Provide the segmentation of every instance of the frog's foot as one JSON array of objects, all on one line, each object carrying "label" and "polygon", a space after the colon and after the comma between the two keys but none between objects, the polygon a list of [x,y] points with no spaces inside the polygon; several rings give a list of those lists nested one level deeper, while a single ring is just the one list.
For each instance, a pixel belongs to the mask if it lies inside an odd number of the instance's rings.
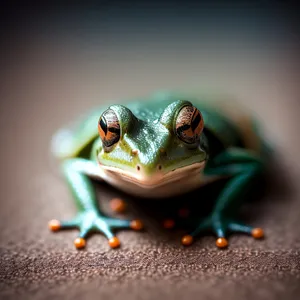
[{"label": "frog's foot", "polygon": [[78,228],[80,232],[78,237],[74,240],[74,244],[77,249],[85,248],[86,242],[86,238],[90,232],[97,231],[101,232],[107,237],[110,248],[116,248],[120,246],[120,242],[118,238],[113,234],[113,230],[118,229],[125,229],[130,228],[136,230],[142,230],[143,226],[142,222],[138,220],[133,220],[131,221],[105,217],[101,216],[94,212],[81,212],[73,219],[69,221],[50,220],[49,225],[50,230],[55,231],[65,229]]},{"label": "frog's foot", "polygon": [[228,246],[228,242],[225,236],[229,233],[244,233],[249,234],[253,237],[257,239],[261,238],[265,235],[261,228],[255,228],[235,221],[231,219],[227,219],[218,217],[210,217],[201,222],[200,225],[194,231],[189,234],[184,236],[181,241],[183,245],[188,246],[192,244],[195,237],[199,234],[205,231],[211,231],[217,236],[216,245],[219,248],[225,248]]}]

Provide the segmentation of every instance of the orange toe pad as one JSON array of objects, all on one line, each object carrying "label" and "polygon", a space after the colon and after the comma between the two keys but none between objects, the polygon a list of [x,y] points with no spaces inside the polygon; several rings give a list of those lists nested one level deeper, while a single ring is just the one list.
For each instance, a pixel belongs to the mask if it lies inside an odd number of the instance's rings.
[{"label": "orange toe pad", "polygon": [[74,240],[74,244],[77,249],[81,249],[85,247],[86,244],[85,239],[81,238],[77,238]]},{"label": "orange toe pad", "polygon": [[218,238],[216,241],[216,246],[219,248],[226,248],[228,245],[228,241],[224,238]]},{"label": "orange toe pad", "polygon": [[143,223],[139,220],[132,220],[130,223],[130,228],[135,230],[139,230],[143,229]]},{"label": "orange toe pad", "polygon": [[263,238],[264,234],[263,230],[260,228],[254,228],[251,233],[252,236],[257,239],[262,238]]},{"label": "orange toe pad", "polygon": [[184,236],[183,236],[181,241],[184,246],[188,246],[192,244],[193,242],[193,237],[190,235],[186,235]]},{"label": "orange toe pad", "polygon": [[50,221],[49,220],[48,226],[50,230],[54,231],[58,231],[60,229],[61,225],[59,221],[54,219]]},{"label": "orange toe pad", "polygon": [[116,237],[112,237],[108,242],[111,248],[116,248],[120,246],[120,242],[118,238]]}]

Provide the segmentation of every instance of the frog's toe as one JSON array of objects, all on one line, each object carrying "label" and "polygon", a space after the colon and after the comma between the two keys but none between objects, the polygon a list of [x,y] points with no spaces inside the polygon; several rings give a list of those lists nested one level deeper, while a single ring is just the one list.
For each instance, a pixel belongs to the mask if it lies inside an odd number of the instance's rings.
[{"label": "frog's toe", "polygon": [[74,240],[74,244],[77,249],[81,249],[85,247],[86,246],[86,242],[85,238],[89,232],[91,228],[90,227],[82,226],[81,225],[79,221],[79,218],[74,218],[74,219],[66,221],[61,221],[54,219],[50,221],[49,220],[48,226],[51,231],[57,231],[65,229],[79,228],[80,229],[80,233],[78,237]]},{"label": "frog's toe", "polygon": [[86,245],[86,241],[85,239],[81,237],[77,237],[74,241],[74,244],[77,249],[81,249],[85,247]]},{"label": "frog's toe", "polygon": [[130,228],[134,230],[142,230],[144,226],[143,227],[143,223],[139,220],[132,220],[130,223]]},{"label": "frog's toe", "polygon": [[61,222],[59,220],[53,219],[48,222],[48,226],[51,231],[57,231],[61,229]]},{"label": "frog's toe", "polygon": [[182,237],[181,241],[182,245],[186,246],[190,246],[193,242],[194,239],[192,235],[186,235]]},{"label": "frog's toe", "polygon": [[143,229],[143,223],[139,220],[124,220],[113,218],[106,218],[106,224],[109,226],[104,228],[100,225],[102,224],[98,224],[100,230],[105,234],[108,239],[108,243],[111,248],[117,248],[120,246],[120,242],[118,238],[114,236],[111,230],[112,229],[128,229],[139,230]]},{"label": "frog's toe", "polygon": [[113,218],[108,218],[106,219],[109,226],[114,229],[128,229],[139,230],[143,229],[143,225],[142,221],[137,219],[133,220],[125,220]]},{"label": "frog's toe", "polygon": [[61,221],[54,219],[53,219],[48,222],[48,226],[51,231],[58,231],[62,229],[69,229],[74,228],[78,226],[78,222],[77,219],[75,219],[68,221]]},{"label": "frog's toe", "polygon": [[228,242],[226,238],[222,237],[219,237],[216,241],[216,246],[219,248],[226,248],[228,246]]},{"label": "frog's toe", "polygon": [[252,237],[256,238],[254,239],[259,239],[264,237],[264,231],[260,228],[253,228],[251,232]]},{"label": "frog's toe", "polygon": [[255,239],[259,239],[264,237],[264,232],[261,228],[257,228],[240,223],[234,222],[230,222],[228,225],[228,229],[233,233],[243,233],[248,234],[255,238]]},{"label": "frog's toe", "polygon": [[108,242],[110,247],[113,248],[118,248],[120,246],[120,242],[118,238],[115,236],[111,238],[108,240]]},{"label": "frog's toe", "polygon": [[112,230],[121,229],[132,229],[137,231],[143,229],[143,223],[139,220],[125,220],[114,218],[105,218],[105,222],[106,226],[103,227],[103,225],[100,221],[97,225],[97,226],[106,236],[108,240],[108,243],[111,248],[117,248],[120,246],[120,242],[118,238],[112,233]]}]

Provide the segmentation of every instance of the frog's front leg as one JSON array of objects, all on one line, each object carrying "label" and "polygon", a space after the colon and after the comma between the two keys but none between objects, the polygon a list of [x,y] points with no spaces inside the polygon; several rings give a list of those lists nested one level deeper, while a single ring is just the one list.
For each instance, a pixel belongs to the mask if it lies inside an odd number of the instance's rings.
[{"label": "frog's front leg", "polygon": [[63,164],[63,171],[76,203],[78,209],[78,213],[72,220],[64,221],[53,220],[49,222],[49,226],[52,231],[56,231],[60,229],[78,228],[80,232],[78,238],[75,239],[74,243],[77,249],[85,247],[85,239],[91,231],[100,231],[108,238],[110,247],[115,248],[120,245],[118,238],[114,236],[112,230],[119,228],[131,228],[137,230],[142,229],[142,224],[140,221],[136,220],[131,221],[105,217],[100,211],[92,183],[88,175],[96,175],[99,171],[99,167],[96,163],[89,160],[77,158],[66,160]]},{"label": "frog's front leg", "polygon": [[249,226],[239,222],[233,216],[241,201],[246,195],[257,177],[261,175],[263,168],[263,164],[260,158],[250,153],[244,149],[228,149],[227,151],[223,152],[213,159],[207,166],[205,170],[205,175],[210,176],[228,176],[228,180],[225,186],[219,195],[215,206],[211,214],[207,218],[203,220],[195,230],[188,235],[183,237],[182,242],[185,245],[190,245],[192,242],[194,237],[203,231],[211,230],[217,237],[216,244],[219,248],[227,247],[228,243],[226,237],[229,232],[233,233],[238,232],[250,234],[255,238],[259,238],[263,237],[263,233],[262,229]]}]

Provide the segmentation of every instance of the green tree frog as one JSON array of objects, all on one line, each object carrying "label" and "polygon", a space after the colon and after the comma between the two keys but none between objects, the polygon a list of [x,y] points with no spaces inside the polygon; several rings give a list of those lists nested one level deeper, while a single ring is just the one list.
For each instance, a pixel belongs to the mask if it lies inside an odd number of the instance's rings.
[{"label": "green tree frog", "polygon": [[101,231],[107,238],[111,249],[120,246],[119,240],[113,233],[115,229],[130,228],[138,230],[143,226],[140,220],[123,220],[106,216],[100,211],[92,183],[92,179],[102,180],[116,188],[139,197],[166,198],[180,195],[199,188],[205,184],[211,184],[222,177],[226,183],[217,198],[211,213],[199,222],[198,226],[191,232],[184,236],[181,241],[183,245],[189,246],[198,234],[207,229],[216,234],[216,247],[223,248],[228,246],[227,233],[245,233],[257,238],[263,237],[263,230],[238,222],[236,215],[236,210],[258,176],[262,174],[265,166],[266,145],[258,132],[256,124],[247,114],[239,111],[236,105],[230,105],[225,101],[212,103],[169,93],[157,93],[144,100],[136,100],[124,105],[114,105],[104,108],[95,109],[73,128],[67,127],[58,131],[52,138],[52,151],[62,162],[63,173],[77,205],[78,213],[73,219],[64,221],[52,220],[48,224],[52,231],[67,228],[79,228],[79,234],[74,243],[76,248],[85,248],[86,238],[91,231]]}]

